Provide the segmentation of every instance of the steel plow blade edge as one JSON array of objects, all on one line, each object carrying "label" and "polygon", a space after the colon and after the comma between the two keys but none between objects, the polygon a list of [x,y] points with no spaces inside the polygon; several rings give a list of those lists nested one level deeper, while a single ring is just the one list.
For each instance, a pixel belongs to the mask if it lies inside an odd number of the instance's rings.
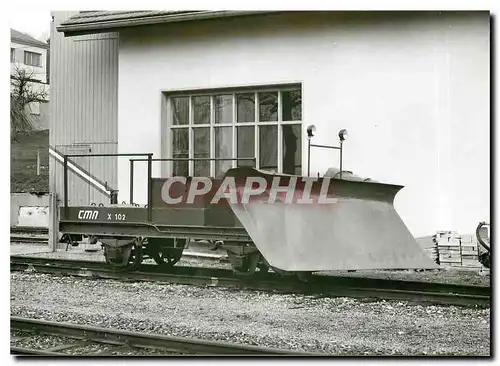
[{"label": "steel plow blade edge", "polygon": [[[256,246],[271,266],[288,271],[312,271],[378,269],[432,269],[438,267],[422,250],[394,208],[393,203],[395,195],[402,187],[377,183],[329,179],[328,196],[336,198],[334,203],[309,204],[286,203],[282,202],[263,203],[256,200],[245,203],[230,203],[231,209],[250,235]],[[227,175],[235,176],[238,190],[242,188],[238,182],[243,182],[244,175],[258,175],[272,180],[276,175],[266,174],[258,170],[237,168],[228,171]],[[320,189],[311,189],[311,198],[316,201],[314,196]],[[322,177],[316,184],[322,184]]]}]

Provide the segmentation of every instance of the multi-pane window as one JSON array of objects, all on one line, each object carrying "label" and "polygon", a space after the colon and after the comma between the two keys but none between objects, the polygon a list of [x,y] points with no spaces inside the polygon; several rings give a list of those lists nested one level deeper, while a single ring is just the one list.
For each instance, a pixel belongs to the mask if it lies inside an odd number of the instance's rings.
[{"label": "multi-pane window", "polygon": [[15,48],[10,48],[10,60],[11,62],[15,62],[16,61],[15,58]]},{"label": "multi-pane window", "polygon": [[41,54],[33,52],[28,51],[24,51],[24,64],[32,66],[40,67],[41,65]]},{"label": "multi-pane window", "polygon": [[214,161],[205,160],[183,161],[175,161],[173,165],[173,175],[221,177],[230,167],[243,166],[255,166],[260,169],[289,174],[301,174],[302,166],[302,102],[300,86],[288,86],[284,87],[250,90],[225,90],[208,93],[197,93],[167,96],[169,108],[169,123],[171,139],[171,158],[245,158],[249,160],[227,161],[220,160]]}]

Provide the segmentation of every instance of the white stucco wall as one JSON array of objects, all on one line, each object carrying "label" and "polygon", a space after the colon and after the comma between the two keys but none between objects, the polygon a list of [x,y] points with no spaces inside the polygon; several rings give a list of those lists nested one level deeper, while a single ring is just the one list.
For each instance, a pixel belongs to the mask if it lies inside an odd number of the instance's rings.
[{"label": "white stucco wall", "polygon": [[[404,185],[404,189],[396,196],[395,206],[414,236],[429,235],[440,229],[472,232],[478,221],[489,220],[489,13],[388,15],[324,13],[314,15],[286,14],[145,27],[120,32],[118,126],[119,152],[153,152],[158,158],[162,151],[161,114],[161,90],[209,88],[295,82],[302,82],[303,118],[303,168],[305,174],[307,159],[306,128],[310,123],[317,126],[316,144],[337,144],[337,130],[346,127],[350,137],[344,146],[344,168],[379,181]],[[337,166],[338,156],[335,151],[312,150],[311,175],[324,174],[328,166]],[[118,167],[120,201],[128,199],[129,164],[124,158]],[[146,173],[144,164],[135,172],[144,176],[144,183],[135,182],[135,197],[143,204],[146,200]],[[153,174],[159,175],[159,165],[154,165]]]}]

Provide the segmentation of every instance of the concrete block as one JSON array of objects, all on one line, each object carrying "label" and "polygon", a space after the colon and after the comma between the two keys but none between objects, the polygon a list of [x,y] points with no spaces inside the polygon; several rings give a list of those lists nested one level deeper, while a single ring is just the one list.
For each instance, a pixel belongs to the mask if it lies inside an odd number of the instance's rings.
[{"label": "concrete block", "polygon": [[48,227],[49,221],[49,206],[36,206],[34,207],[30,206],[26,207],[22,205],[19,209],[18,219],[17,226],[42,227]]},{"label": "concrete block", "polygon": [[[23,209],[23,212],[19,212],[21,207],[44,208],[49,206],[49,198],[48,194],[38,195],[40,194],[22,193],[11,193],[10,216],[10,226],[36,226],[31,224],[35,217],[38,217],[35,209]],[[44,213],[40,212],[41,217],[43,217]],[[46,220],[38,218],[37,220]],[[20,213],[22,216],[20,219]]]}]

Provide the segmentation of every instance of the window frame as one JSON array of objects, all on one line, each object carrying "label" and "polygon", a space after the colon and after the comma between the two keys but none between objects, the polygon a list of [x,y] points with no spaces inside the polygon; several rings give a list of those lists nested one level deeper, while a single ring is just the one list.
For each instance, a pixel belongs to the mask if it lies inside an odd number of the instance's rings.
[{"label": "window frame", "polygon": [[11,63],[15,63],[16,59],[15,54],[16,48],[12,48],[12,47],[10,48],[11,52]]},{"label": "window frame", "polygon": [[[42,54],[40,53],[25,50],[24,53],[24,64],[29,66],[38,67],[42,67],[41,58],[42,60]],[[33,63],[33,57],[36,56],[38,57],[38,62],[37,64]],[[29,63],[27,62],[30,61]]]},{"label": "window frame", "polygon": [[[161,143],[167,144],[165,151],[168,158],[173,158],[173,130],[182,129],[188,129],[188,150],[190,159],[194,158],[194,128],[209,128],[210,138],[210,158],[215,158],[215,128],[232,127],[232,139],[231,158],[236,158],[238,153],[237,148],[237,128],[246,126],[254,127],[254,156],[245,156],[245,158],[256,158],[255,167],[260,169],[260,146],[259,131],[262,126],[277,126],[277,173],[283,173],[283,125],[299,125],[301,133],[300,154],[301,175],[304,170],[303,163],[304,159],[303,152],[303,128],[304,124],[303,105],[301,101],[301,120],[283,121],[282,92],[300,90],[302,101],[303,93],[303,83],[294,83],[292,84],[276,84],[265,86],[254,86],[221,88],[178,91],[162,91],[166,104],[166,117],[164,121],[166,132],[166,141]],[[263,92],[276,92],[278,96],[277,121],[260,121],[259,110],[259,94]],[[253,93],[255,99],[254,122],[237,122],[237,95],[242,93]],[[232,122],[215,123],[215,96],[232,94]],[[193,97],[210,96],[210,123],[194,124]],[[173,125],[173,114],[172,99],[178,97],[188,97],[188,124]],[[210,176],[214,178],[216,171],[216,161],[210,161]],[[173,162],[169,162],[165,167],[169,177],[173,174],[174,168]],[[188,164],[188,175],[192,176],[194,172],[194,161],[190,160]],[[231,161],[231,168],[237,167],[237,161]]]}]

